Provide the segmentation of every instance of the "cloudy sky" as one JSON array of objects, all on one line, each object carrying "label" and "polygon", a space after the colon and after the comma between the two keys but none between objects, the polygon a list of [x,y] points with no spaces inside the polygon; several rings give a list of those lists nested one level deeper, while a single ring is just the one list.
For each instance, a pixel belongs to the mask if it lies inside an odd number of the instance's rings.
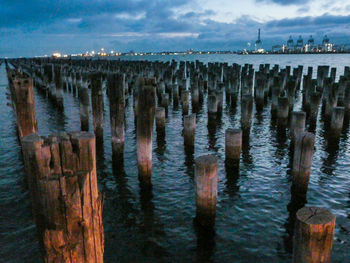
[{"label": "cloudy sky", "polygon": [[142,51],[186,50],[190,48],[197,50],[234,50],[246,48],[248,43],[253,43],[257,37],[257,29],[261,28],[264,47],[268,49],[274,44],[283,44],[291,34],[296,39],[300,34],[306,39],[312,34],[316,42],[320,42],[324,34],[328,35],[333,42],[340,43],[350,43],[350,0],[193,0],[56,0],[52,1],[44,0],[0,0],[0,57],[31,56],[49,54],[54,52],[69,53],[79,53],[103,48],[122,52],[133,50],[137,52]]}]

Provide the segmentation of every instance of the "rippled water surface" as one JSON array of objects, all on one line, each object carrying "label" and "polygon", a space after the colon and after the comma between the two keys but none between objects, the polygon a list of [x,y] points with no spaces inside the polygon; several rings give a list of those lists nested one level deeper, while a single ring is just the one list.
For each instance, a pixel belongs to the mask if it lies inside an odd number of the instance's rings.
[{"label": "rippled water surface", "polygon": [[[126,138],[124,169],[112,167],[111,140],[109,121],[108,99],[105,97],[105,118],[104,145],[98,145],[98,169],[100,189],[105,196],[104,211],[105,243],[105,262],[290,262],[292,253],[293,205],[291,201],[289,138],[278,134],[270,116],[270,105],[266,106],[261,114],[254,113],[253,122],[249,144],[242,150],[240,173],[226,172],[224,162],[224,131],[228,128],[240,126],[240,105],[234,110],[224,104],[222,119],[215,132],[208,132],[206,98],[202,109],[197,116],[196,142],[194,155],[185,152],[183,144],[181,107],[177,110],[170,106],[165,139],[158,138],[154,132],[153,153],[153,189],[151,194],[140,190],[137,174],[136,143],[132,101],[130,96],[126,114]],[[25,183],[20,147],[17,138],[13,110],[7,106],[7,82],[4,65],[0,69],[0,262],[41,262],[35,229],[30,217],[30,203]],[[315,148],[307,204],[329,208],[336,216],[337,220],[333,252],[333,262],[350,262],[350,166],[349,125],[347,121],[338,145],[331,144],[325,137],[323,120],[319,118],[317,126]],[[195,157],[212,152],[219,157],[219,174],[217,215],[214,233],[204,232],[194,226],[193,219],[195,214],[194,195],[193,165]],[[260,63],[265,63],[296,66],[304,64],[304,72],[312,65],[316,74],[316,66],[325,64],[337,68],[337,76],[343,74],[344,66],[349,65],[350,55],[253,55],[247,56],[223,55],[160,56],[126,57],[122,59],[175,60],[199,60],[206,62],[252,63],[256,69]],[[59,113],[47,99],[35,91],[36,111],[40,134],[45,135],[58,131],[80,130],[79,101],[70,93],[64,93],[64,113]],[[296,109],[300,109],[300,95]]]}]

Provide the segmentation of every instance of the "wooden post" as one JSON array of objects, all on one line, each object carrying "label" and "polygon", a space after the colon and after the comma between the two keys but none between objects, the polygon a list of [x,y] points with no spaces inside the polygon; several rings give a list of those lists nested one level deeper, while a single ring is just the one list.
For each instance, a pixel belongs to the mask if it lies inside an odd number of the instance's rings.
[{"label": "wooden post", "polygon": [[247,133],[247,135],[249,135],[251,126],[252,119],[253,103],[253,97],[250,95],[244,95],[242,96],[241,105],[241,125],[243,133]]},{"label": "wooden post", "polygon": [[192,114],[184,117],[184,143],[186,147],[194,147],[195,141],[196,120],[196,114]]},{"label": "wooden post", "polygon": [[141,84],[138,91],[137,118],[137,151],[138,165],[139,177],[142,184],[151,185],[152,167],[152,148],[153,130],[154,120],[156,101],[156,90],[154,86],[147,85]]},{"label": "wooden post", "polygon": [[292,170],[293,183],[293,187],[296,193],[300,195],[306,195],[308,187],[309,179],[311,168],[313,155],[314,151],[314,147],[315,135],[308,132],[298,133],[295,142],[293,161]]},{"label": "wooden post", "polygon": [[278,100],[280,93],[280,87],[275,85],[273,85],[271,91],[271,101],[272,99],[271,106],[271,119],[275,119],[277,114],[278,104]]},{"label": "wooden post", "polygon": [[277,123],[279,127],[284,128],[286,127],[288,123],[289,107],[289,102],[287,97],[279,97],[278,100],[277,119]]},{"label": "wooden post", "polygon": [[231,163],[235,166],[239,165],[241,151],[242,149],[242,130],[238,129],[227,129],[225,133],[225,150],[226,162],[227,164]]},{"label": "wooden post", "polygon": [[319,107],[321,100],[321,93],[319,92],[313,92],[310,96],[310,108],[308,121],[309,121],[310,128],[313,130],[316,128],[317,119],[319,108]]},{"label": "wooden post", "polygon": [[110,114],[110,120],[112,143],[112,151],[115,157],[118,157],[117,160],[122,160],[123,158],[124,147],[125,135],[124,118],[125,112],[125,93],[124,86],[125,76],[122,74],[110,74],[107,79],[107,83],[109,100]]},{"label": "wooden post", "polygon": [[96,137],[100,139],[103,138],[104,118],[104,102],[102,88],[102,74],[100,73],[95,73],[91,75],[91,96],[92,110],[93,122],[94,130]]},{"label": "wooden post", "polygon": [[305,127],[306,113],[302,111],[294,111],[292,112],[290,128],[291,144],[294,145],[297,135],[305,131]]},{"label": "wooden post", "polygon": [[205,156],[198,157],[195,161],[195,174],[196,196],[196,219],[199,224],[205,227],[211,227],[214,225],[216,212],[217,195],[218,169],[218,159],[213,155],[203,155]]},{"label": "wooden post", "polygon": [[157,107],[156,110],[155,114],[156,124],[157,136],[160,135],[165,135],[165,125],[166,111],[164,107]]},{"label": "wooden post", "polygon": [[255,92],[256,106],[257,111],[262,111],[264,106],[264,102],[265,94],[264,95],[265,89],[264,84],[265,84],[263,79],[258,79],[257,82],[257,84],[255,88]]},{"label": "wooden post", "polygon": [[57,136],[51,136],[45,139],[34,133],[23,138],[24,161],[33,205],[33,213],[38,232],[44,262],[52,263],[58,262],[72,263],[76,262],[91,263],[103,263],[104,243],[104,233],[102,221],[102,199],[99,193],[97,185],[95,139],[94,135],[86,132],[77,132],[68,134],[64,133]]},{"label": "wooden post", "polygon": [[208,98],[208,124],[212,125],[211,124],[211,122],[216,120],[216,117],[218,112],[218,108],[217,97],[214,95],[209,95]]},{"label": "wooden post", "polygon": [[343,107],[334,107],[333,110],[331,121],[331,127],[332,135],[339,136],[343,127],[344,116],[345,112],[345,108]]},{"label": "wooden post", "polygon": [[183,90],[185,91],[182,91],[181,95],[182,109],[183,115],[188,115],[189,107],[190,92],[187,90]]},{"label": "wooden post", "polygon": [[223,90],[221,89],[219,90],[218,90],[214,93],[216,93],[217,103],[217,110],[220,114],[222,112],[223,104]]},{"label": "wooden post", "polygon": [[329,210],[323,208],[311,207],[302,207],[296,214],[296,219],[293,250],[293,263],[331,263],[331,253],[333,242],[334,233],[336,218]]},{"label": "wooden post", "polygon": [[179,101],[179,88],[177,84],[173,84],[175,85],[172,85],[173,102],[173,107],[176,108],[178,107]]},{"label": "wooden post", "polygon": [[167,93],[163,93],[161,96],[161,105],[165,110],[165,114],[166,118],[168,116],[168,112],[169,98],[169,94]]},{"label": "wooden post", "polygon": [[81,128],[82,131],[89,131],[89,93],[88,88],[84,87],[82,87],[79,92],[80,110]]},{"label": "wooden post", "polygon": [[13,81],[13,104],[15,108],[17,124],[18,133],[20,140],[25,136],[38,131],[37,124],[35,109],[34,95],[33,86],[33,80],[29,78],[15,78]]},{"label": "wooden post", "polygon": [[57,65],[53,67],[54,83],[55,94],[54,98],[54,102],[58,108],[58,109],[62,111],[64,108],[63,97],[62,86],[63,88],[62,76],[62,72],[61,65]]}]

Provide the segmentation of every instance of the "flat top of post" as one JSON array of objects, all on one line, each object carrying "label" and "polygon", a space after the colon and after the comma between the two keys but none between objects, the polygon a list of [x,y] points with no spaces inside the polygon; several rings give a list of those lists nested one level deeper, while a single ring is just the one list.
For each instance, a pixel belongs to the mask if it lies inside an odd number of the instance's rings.
[{"label": "flat top of post", "polygon": [[195,162],[197,166],[202,166],[200,167],[207,166],[205,167],[214,166],[218,164],[218,159],[215,155],[211,154],[207,154],[209,155],[204,155],[197,158],[196,158]]},{"label": "flat top of post", "polygon": [[323,208],[313,207],[303,207],[297,211],[296,215],[298,219],[298,220],[309,225],[312,225],[325,224],[329,223],[335,219],[335,216],[328,210]]},{"label": "flat top of post", "polygon": [[184,116],[184,120],[191,120],[196,118],[196,114],[192,114]]},{"label": "flat top of post", "polygon": [[299,117],[305,116],[306,118],[306,113],[303,111],[293,111],[292,114],[296,116],[301,116]]},{"label": "flat top of post", "polygon": [[33,142],[37,142],[42,140],[41,136],[37,133],[32,133],[28,135],[23,137],[22,139],[22,143],[24,143],[29,142],[27,143]]},{"label": "flat top of post", "polygon": [[226,133],[229,134],[240,134],[243,132],[241,131],[243,130],[239,129],[228,128],[227,130],[226,128]]}]

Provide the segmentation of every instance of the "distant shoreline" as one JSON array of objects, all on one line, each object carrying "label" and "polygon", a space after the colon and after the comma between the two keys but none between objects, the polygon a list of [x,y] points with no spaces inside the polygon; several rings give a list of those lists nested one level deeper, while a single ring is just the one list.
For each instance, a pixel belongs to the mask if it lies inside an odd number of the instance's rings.
[{"label": "distant shoreline", "polygon": [[350,54],[350,52],[316,52],[311,52],[303,53],[295,52],[293,53],[245,53],[235,53],[238,55],[321,55],[342,54]]}]

